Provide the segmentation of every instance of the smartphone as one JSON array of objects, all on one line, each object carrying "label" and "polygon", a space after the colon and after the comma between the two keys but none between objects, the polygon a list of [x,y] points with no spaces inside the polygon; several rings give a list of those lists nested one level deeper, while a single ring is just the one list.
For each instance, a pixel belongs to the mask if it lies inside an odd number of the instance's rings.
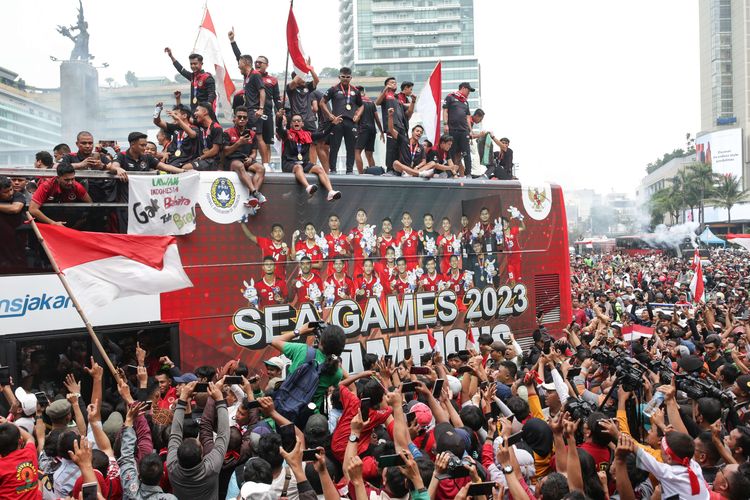
[{"label": "smartphone", "polygon": [[410,425],[416,418],[416,413],[412,412],[407,412],[406,415],[407,424]]},{"label": "smartphone", "polygon": [[9,385],[10,383],[10,370],[9,366],[3,366],[5,367],[0,367],[0,384],[3,385]]},{"label": "smartphone", "polygon": [[581,373],[581,367],[578,367],[574,368],[570,368],[568,371],[568,379],[572,379],[577,376]]},{"label": "smartphone", "polygon": [[402,385],[402,393],[414,392],[415,390],[415,386],[414,382],[410,381],[408,382],[404,382]]},{"label": "smartphone", "polygon": [[259,381],[260,377],[258,375],[254,375],[247,380],[251,383],[255,383]]},{"label": "smartphone", "polygon": [[543,348],[543,353],[546,354],[550,354],[551,344],[551,339],[547,339],[544,343]]},{"label": "smartphone", "polygon": [[203,393],[207,392],[208,388],[208,383],[202,382],[201,383],[197,383],[194,389],[194,392],[199,393]]},{"label": "smartphone", "polygon": [[410,348],[405,348],[403,354],[405,360],[407,359],[411,359],[412,355],[412,349]]},{"label": "smartphone", "polygon": [[362,413],[362,421],[368,420],[370,417],[370,408],[372,408],[372,403],[369,398],[363,398],[359,400],[359,409]]},{"label": "smartphone", "polygon": [[492,401],[490,404],[490,412],[493,418],[496,419],[501,415],[501,409],[499,405],[496,401]]},{"label": "smartphone", "polygon": [[410,369],[410,374],[421,375],[427,375],[431,373],[431,369],[427,367],[422,367],[412,366]]},{"label": "smartphone", "polygon": [[391,364],[393,360],[393,356],[389,354],[385,354],[387,355],[384,355],[384,360],[386,364]]},{"label": "smartphone", "polygon": [[97,500],[98,496],[98,482],[93,482],[91,483],[87,483],[83,484],[81,489],[82,495],[83,500]]},{"label": "smartphone", "polygon": [[489,384],[489,382],[487,381],[483,381],[479,384],[479,388],[482,390],[484,390]]},{"label": "smartphone", "polygon": [[445,381],[445,379],[437,379],[434,384],[433,391],[433,397],[437,399],[438,398],[440,397]]},{"label": "smartphone", "polygon": [[143,409],[146,410],[150,410],[152,406],[153,402],[150,400],[143,402]]},{"label": "smartphone", "polygon": [[295,447],[297,442],[294,426],[294,424],[288,424],[278,428],[278,432],[281,436],[282,444],[283,449],[288,453],[292,451]]},{"label": "smartphone", "polygon": [[240,376],[225,376],[224,379],[224,384],[242,384],[242,377]]},{"label": "smartphone", "polygon": [[515,445],[517,443],[522,440],[523,435],[523,431],[518,431],[520,432],[515,433],[508,437],[507,444],[509,446]]},{"label": "smartphone", "polygon": [[393,454],[391,455],[382,455],[377,458],[377,463],[379,468],[393,467],[398,466],[404,466],[405,464],[403,457],[399,454]]},{"label": "smartphone", "polygon": [[250,130],[246,130],[240,135],[244,137],[249,137],[250,135]]},{"label": "smartphone", "polygon": [[102,147],[110,147],[114,148],[116,141],[112,140],[100,140],[99,142],[99,146]]},{"label": "smartphone", "polygon": [[245,404],[245,408],[246,408],[249,410],[251,410],[255,408],[260,408],[260,403],[254,400],[250,401],[249,401]]},{"label": "smartphone", "polygon": [[467,366],[462,366],[457,369],[457,373],[459,374],[468,373],[473,373],[473,369],[471,367]]},{"label": "smartphone", "polygon": [[495,482],[483,482],[481,483],[474,483],[469,486],[468,492],[468,496],[472,497],[477,496],[485,496],[491,499],[493,494],[493,489],[495,486]]},{"label": "smartphone", "polygon": [[138,367],[135,365],[126,365],[126,372],[130,374],[136,374],[137,372]]},{"label": "smartphone", "polygon": [[318,449],[314,448],[312,449],[307,449],[303,450],[302,459],[303,462],[312,462],[317,460]]},{"label": "smartphone", "polygon": [[33,394],[35,394],[37,401],[38,404],[42,406],[47,406],[49,405],[49,401],[47,396],[46,393],[42,392],[37,392]]}]

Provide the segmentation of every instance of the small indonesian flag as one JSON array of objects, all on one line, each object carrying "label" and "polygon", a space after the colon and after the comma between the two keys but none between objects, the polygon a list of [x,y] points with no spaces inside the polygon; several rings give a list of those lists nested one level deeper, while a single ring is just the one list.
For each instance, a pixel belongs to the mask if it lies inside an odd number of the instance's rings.
[{"label": "small indonesian flag", "polygon": [[737,244],[741,246],[750,251],[750,234],[730,234],[732,233],[726,235],[726,239],[728,242]]},{"label": "small indonesian flag", "polygon": [[698,249],[696,248],[694,258],[693,265],[695,273],[694,274],[690,284],[690,290],[693,298],[693,302],[696,303],[702,301],[704,297],[704,284],[701,261]]},{"label": "small indonesian flag", "polygon": [[44,224],[37,224],[39,229],[53,257],[66,279],[82,308],[87,312],[104,306],[118,298],[139,295],[150,295],[178,290],[194,286],[183,270],[175,238],[170,236],[125,235],[78,231],[60,226]]},{"label": "small indonesian flag", "polygon": [[227,106],[231,106],[232,97],[235,91],[235,86],[230,77],[222,56],[215,28],[211,17],[208,8],[206,8],[193,51],[202,55],[204,64],[208,69],[213,67],[217,89],[217,102]]},{"label": "small indonesian flag", "polygon": [[441,63],[439,60],[419,95],[416,105],[415,110],[419,117],[425,133],[424,134],[426,138],[433,142],[435,149],[438,146],[441,133],[440,126],[441,100]]},{"label": "small indonesian flag", "polygon": [[427,338],[430,346],[432,350],[434,350],[437,343],[437,342],[434,336],[434,332],[432,328],[428,328],[427,331]]},{"label": "small indonesian flag", "polygon": [[302,75],[309,73],[310,69],[307,63],[307,59],[304,53],[299,35],[299,31],[295,16],[294,15],[292,6],[290,4],[286,30],[288,50],[290,58],[297,74]]},{"label": "small indonesian flag", "polygon": [[621,331],[623,335],[623,340],[628,341],[634,341],[641,338],[645,338],[650,339],[654,333],[654,329],[646,326],[633,324],[633,325],[624,326]]},{"label": "small indonesian flag", "polygon": [[476,344],[475,338],[473,333],[473,329],[470,325],[467,330],[466,336],[467,338],[467,349],[468,347],[468,343],[471,343],[473,347],[477,345]]}]

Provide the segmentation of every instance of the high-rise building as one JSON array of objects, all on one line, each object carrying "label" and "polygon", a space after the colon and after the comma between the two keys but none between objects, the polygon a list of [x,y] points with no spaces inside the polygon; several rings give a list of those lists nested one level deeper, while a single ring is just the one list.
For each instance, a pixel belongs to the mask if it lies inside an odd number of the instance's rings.
[{"label": "high-rise building", "polygon": [[477,91],[471,95],[469,100],[472,110],[480,106],[480,67],[475,53],[474,30],[474,9],[473,0],[339,0],[340,42],[341,65],[353,68],[355,74],[379,77],[394,76],[399,82],[410,81],[415,82],[415,92],[419,92],[438,60],[442,61],[442,95],[456,90],[461,82],[468,81]]},{"label": "high-rise building", "polygon": [[[750,56],[750,0],[699,0],[700,66],[701,98],[701,132],[698,136],[711,132],[738,127],[743,129],[741,150],[748,151],[750,128]],[[750,179],[747,159],[748,155],[744,155],[742,163],[742,175],[746,189],[750,185]]]}]

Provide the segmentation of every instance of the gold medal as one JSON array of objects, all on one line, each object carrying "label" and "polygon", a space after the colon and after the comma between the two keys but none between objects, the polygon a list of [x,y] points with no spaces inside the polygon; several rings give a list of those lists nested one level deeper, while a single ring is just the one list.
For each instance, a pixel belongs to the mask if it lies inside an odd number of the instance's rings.
[{"label": "gold medal", "polygon": [[176,150],[174,154],[176,158],[181,156],[181,150],[177,149],[179,150]]},{"label": "gold medal", "polygon": [[347,110],[351,110],[352,108],[353,107],[349,104],[347,104],[346,107]]},{"label": "gold medal", "polygon": [[298,154],[297,157],[297,159],[301,161],[302,159],[303,161],[303,158],[302,154]]},{"label": "gold medal", "polygon": [[192,101],[194,103],[192,104],[197,104],[198,100],[197,101],[197,97],[194,97]]}]

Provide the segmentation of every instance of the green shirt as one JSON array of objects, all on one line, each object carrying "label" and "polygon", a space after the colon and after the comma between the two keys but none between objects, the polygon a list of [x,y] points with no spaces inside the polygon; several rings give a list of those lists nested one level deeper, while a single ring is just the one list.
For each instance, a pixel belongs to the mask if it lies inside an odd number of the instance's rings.
[{"label": "green shirt", "polygon": [[[313,402],[316,404],[318,413],[323,405],[329,387],[335,386],[340,382],[343,377],[343,372],[341,368],[338,368],[334,375],[327,375],[321,374],[318,386],[313,397]],[[282,353],[292,361],[288,371],[287,377],[306,361],[308,344],[300,343],[285,342]],[[325,355],[318,349],[316,349],[315,359],[318,364],[325,363]]]}]

